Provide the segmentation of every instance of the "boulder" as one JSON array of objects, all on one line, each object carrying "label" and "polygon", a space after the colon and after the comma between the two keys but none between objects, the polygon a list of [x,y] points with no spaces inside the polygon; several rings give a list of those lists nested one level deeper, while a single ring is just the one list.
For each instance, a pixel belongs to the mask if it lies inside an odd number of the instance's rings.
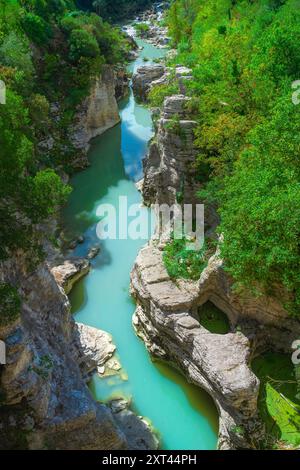
[{"label": "boulder", "polygon": [[75,349],[78,354],[77,361],[85,375],[97,371],[102,373],[102,369],[113,355],[117,347],[113,343],[111,335],[104,331],[79,323],[75,323],[74,330],[74,342],[76,347]]}]

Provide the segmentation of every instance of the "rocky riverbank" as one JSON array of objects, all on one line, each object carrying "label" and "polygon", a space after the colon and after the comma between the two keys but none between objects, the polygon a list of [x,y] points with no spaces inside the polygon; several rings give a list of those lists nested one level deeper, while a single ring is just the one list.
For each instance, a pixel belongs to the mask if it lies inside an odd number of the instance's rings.
[{"label": "rocky riverbank", "polygon": [[[189,381],[208,391],[214,400],[220,413],[219,449],[258,448],[265,438],[264,426],[258,414],[257,404],[259,388],[259,380],[251,370],[250,365],[252,358],[270,349],[291,354],[291,343],[300,336],[300,323],[290,317],[278,299],[271,297],[255,297],[248,292],[237,294],[232,287],[232,281],[225,272],[218,251],[210,258],[198,281],[174,280],[170,278],[163,262],[163,249],[167,240],[154,238],[139,254],[131,274],[131,290],[137,304],[133,322],[136,332],[144,341],[152,356],[169,362],[179,369]],[[195,123],[190,117],[187,104],[189,100],[185,93],[185,80],[190,79],[191,71],[183,70],[179,63],[175,69],[175,74],[181,94],[167,97],[158,117],[155,136],[144,164],[145,173],[141,188],[145,204],[175,204],[202,202],[195,196],[199,187],[194,168],[196,152],[193,131]],[[133,87],[138,97],[145,100],[153,86],[162,83],[167,83],[170,71],[162,65],[140,67],[133,79]],[[226,315],[230,325],[230,331],[226,334],[218,334],[208,331],[201,323],[200,308],[210,302]],[[214,230],[219,221],[214,206],[205,208],[205,227],[208,237],[215,237]],[[178,194],[182,202],[178,203]]]}]

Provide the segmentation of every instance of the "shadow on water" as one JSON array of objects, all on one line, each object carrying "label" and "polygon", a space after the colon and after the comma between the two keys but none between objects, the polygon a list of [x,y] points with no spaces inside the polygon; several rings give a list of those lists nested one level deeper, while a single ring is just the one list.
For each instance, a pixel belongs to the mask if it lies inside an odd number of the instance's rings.
[{"label": "shadow on water", "polygon": [[207,392],[197,386],[187,382],[187,381],[180,372],[168,364],[160,361],[153,361],[153,365],[157,369],[159,373],[166,377],[171,381],[181,387],[186,395],[189,403],[194,409],[203,415],[209,420],[211,425],[213,429],[216,434],[218,433],[219,425],[219,420],[215,404],[213,400]]}]

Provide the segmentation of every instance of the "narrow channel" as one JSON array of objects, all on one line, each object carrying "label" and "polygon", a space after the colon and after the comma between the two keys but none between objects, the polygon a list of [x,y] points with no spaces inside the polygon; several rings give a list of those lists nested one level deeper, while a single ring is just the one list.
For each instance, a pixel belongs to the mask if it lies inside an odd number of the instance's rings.
[{"label": "narrow channel", "polygon": [[[217,444],[218,416],[212,399],[203,391],[187,382],[182,375],[167,365],[151,361],[144,345],[135,335],[131,321],[134,310],[134,304],[129,295],[130,272],[139,249],[145,244],[144,240],[122,240],[118,239],[101,242],[101,251],[97,258],[93,260],[91,273],[75,286],[70,296],[73,312],[77,321],[105,330],[112,334],[122,366],[122,376],[116,376],[103,379],[97,376],[93,378],[91,389],[96,399],[104,402],[114,397],[123,396],[131,400],[132,408],[140,415],[147,417],[159,434],[162,450],[174,449],[215,449]],[[119,196],[128,196],[128,203],[141,203],[141,196],[137,190],[134,183],[142,177],[142,160],[146,154],[148,144],[153,135],[153,128],[150,111],[144,106],[139,105],[131,92],[129,97],[120,104],[121,123],[98,138],[94,140],[89,155],[90,167],[74,176],[71,182],[74,189],[64,213],[64,224],[67,231],[77,235],[84,234],[85,242],[76,248],[74,255],[85,256],[89,248],[99,242],[96,236],[97,210],[98,204],[109,203],[118,207]],[[139,44],[143,49],[138,59],[128,67],[131,72],[147,60],[152,61],[163,56],[165,52],[139,39]]]}]

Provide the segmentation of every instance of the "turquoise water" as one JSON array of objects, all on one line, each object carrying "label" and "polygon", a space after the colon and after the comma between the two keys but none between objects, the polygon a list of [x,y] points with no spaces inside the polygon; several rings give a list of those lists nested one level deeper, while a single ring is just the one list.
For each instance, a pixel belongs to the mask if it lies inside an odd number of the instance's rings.
[{"label": "turquoise water", "polygon": [[[123,240],[117,239],[101,241],[101,253],[93,260],[91,273],[74,287],[70,297],[73,311],[77,321],[108,331],[112,334],[123,369],[123,377],[116,376],[102,379],[95,375],[91,385],[92,392],[98,400],[105,401],[110,398],[124,396],[131,399],[132,407],[139,414],[148,418],[159,433],[162,449],[216,449],[218,420],[216,409],[211,399],[204,391],[187,383],[181,375],[165,364],[152,362],[142,342],[135,336],[131,322],[135,306],[129,295],[130,271],[139,250],[146,242],[145,240]],[[117,207],[119,196],[127,195],[129,204],[141,202],[141,197],[133,183],[142,177],[142,159],[145,155],[148,143],[153,135],[151,116],[147,108],[136,103],[132,93],[129,98],[120,104],[122,123],[94,140],[89,156],[91,166],[73,177],[72,182],[74,189],[64,213],[65,229],[74,235],[84,234],[85,242],[76,248],[74,255],[85,256],[89,247],[99,242],[96,236],[97,209],[101,203],[111,203]],[[143,63],[143,57],[155,58],[163,55],[163,51],[145,43],[145,49],[141,52],[141,57],[130,66],[131,71]],[[149,213],[145,210],[144,216],[148,217]]]}]

